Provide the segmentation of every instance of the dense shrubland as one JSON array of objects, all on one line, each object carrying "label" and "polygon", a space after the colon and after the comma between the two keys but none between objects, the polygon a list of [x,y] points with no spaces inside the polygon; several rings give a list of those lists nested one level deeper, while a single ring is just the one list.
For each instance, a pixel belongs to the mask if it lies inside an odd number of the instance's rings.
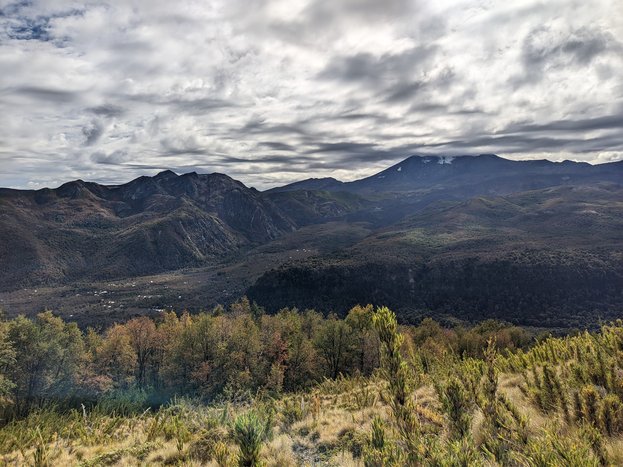
[{"label": "dense shrubland", "polygon": [[368,466],[445,465],[618,465],[623,461],[623,323],[604,326],[599,333],[584,333],[558,338],[535,335],[524,329],[489,320],[473,327],[444,328],[429,318],[417,326],[399,326],[393,313],[386,308],[354,307],[343,320],[311,311],[284,310],[271,316],[244,298],[230,307],[196,315],[165,312],[153,318],[139,317],[103,330],[82,330],[46,311],[32,320],[22,317],[0,322],[0,387],[3,419],[0,434],[0,462],[15,465],[138,465],[142,464],[187,465],[363,465]]}]

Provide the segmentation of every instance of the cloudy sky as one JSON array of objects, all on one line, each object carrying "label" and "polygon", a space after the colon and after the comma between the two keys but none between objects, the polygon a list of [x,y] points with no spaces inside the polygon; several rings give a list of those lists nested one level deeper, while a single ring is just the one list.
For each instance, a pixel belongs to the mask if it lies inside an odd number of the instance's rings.
[{"label": "cloudy sky", "polygon": [[368,175],[412,154],[474,154],[490,151],[510,158],[574,159],[596,163],[623,159],[623,5],[620,0],[462,1],[434,0],[56,0],[0,1],[0,186],[31,188],[56,185],[75,178],[113,183],[171,168],[176,171],[223,172],[259,189],[313,176],[331,176],[346,180]]}]

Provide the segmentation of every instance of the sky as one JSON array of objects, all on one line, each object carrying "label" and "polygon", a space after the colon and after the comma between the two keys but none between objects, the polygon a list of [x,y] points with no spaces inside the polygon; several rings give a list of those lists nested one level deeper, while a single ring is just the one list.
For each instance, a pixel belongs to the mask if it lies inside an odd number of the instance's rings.
[{"label": "sky", "polygon": [[87,0],[0,1],[0,186],[19,188],[55,187],[73,178],[115,184],[168,169],[178,172],[225,173],[251,186],[262,189],[310,177],[334,177],[346,181],[369,175],[414,154],[450,155],[492,153],[514,159],[574,160],[601,163],[623,159],[623,3],[619,0],[505,0],[501,1],[395,0]]}]

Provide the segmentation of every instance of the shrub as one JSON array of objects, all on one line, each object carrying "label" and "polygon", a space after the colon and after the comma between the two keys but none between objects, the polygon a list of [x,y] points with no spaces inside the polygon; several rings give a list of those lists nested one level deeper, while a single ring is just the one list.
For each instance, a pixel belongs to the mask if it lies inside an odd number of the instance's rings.
[{"label": "shrub", "polygon": [[436,389],[444,411],[449,418],[451,438],[460,439],[465,437],[469,434],[471,425],[473,407],[469,395],[461,383],[457,378],[450,378],[449,382],[437,384]]},{"label": "shrub", "polygon": [[239,467],[255,467],[263,465],[260,453],[267,436],[267,431],[265,423],[253,412],[249,412],[237,417],[234,423],[232,436],[239,448],[238,463]]},{"label": "shrub", "polygon": [[601,403],[599,414],[600,428],[606,433],[611,436],[623,431],[623,405],[617,394],[608,394],[603,399]]},{"label": "shrub", "polygon": [[221,442],[225,440],[227,434],[223,428],[215,427],[202,431],[197,439],[196,439],[190,444],[189,453],[192,458],[203,463],[211,462],[215,456],[216,448],[219,442]]}]

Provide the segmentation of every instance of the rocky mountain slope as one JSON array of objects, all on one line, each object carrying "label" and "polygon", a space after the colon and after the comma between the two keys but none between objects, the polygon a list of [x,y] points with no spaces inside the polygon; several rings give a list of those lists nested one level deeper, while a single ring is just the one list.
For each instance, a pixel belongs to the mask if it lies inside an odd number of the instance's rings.
[{"label": "rocky mountain slope", "polygon": [[86,277],[99,278],[128,277],[200,265],[247,246],[265,243],[297,227],[274,204],[259,193],[222,174],[201,175],[192,173],[179,176],[171,172],[163,172],[154,177],[142,177],[120,186],[106,186],[78,181],[67,183],[54,190],[46,189],[36,191],[0,190],[0,259],[5,268],[0,277],[0,286],[6,288],[27,284],[48,283]]},{"label": "rocky mountain slope", "polygon": [[[331,179],[310,179],[262,193],[222,174],[176,174],[169,171],[113,187],[77,180],[57,188],[33,191],[0,189],[0,305],[11,313],[24,312],[23,304],[34,303],[32,288],[46,286],[47,300],[53,299],[55,287],[62,286],[66,297],[72,284],[82,284],[71,300],[78,308],[82,288],[90,283],[135,278],[139,284],[166,283],[169,288],[166,301],[155,298],[148,305],[132,304],[134,312],[173,305],[172,297],[183,301],[175,307],[198,309],[246,292],[269,310],[292,305],[344,312],[351,304],[368,302],[393,306],[404,319],[415,321],[427,313],[470,319],[494,316],[526,323],[552,318],[551,324],[584,320],[587,314],[604,317],[621,310],[623,231],[623,162],[597,165],[570,162],[512,161],[492,155],[455,157],[411,157],[371,177],[347,183]],[[114,302],[117,314],[125,313],[127,302]],[[130,288],[121,295],[129,300],[137,295]],[[165,297],[148,285],[152,297]],[[159,280],[150,275],[174,273]],[[192,280],[184,272],[192,268]]]}]

